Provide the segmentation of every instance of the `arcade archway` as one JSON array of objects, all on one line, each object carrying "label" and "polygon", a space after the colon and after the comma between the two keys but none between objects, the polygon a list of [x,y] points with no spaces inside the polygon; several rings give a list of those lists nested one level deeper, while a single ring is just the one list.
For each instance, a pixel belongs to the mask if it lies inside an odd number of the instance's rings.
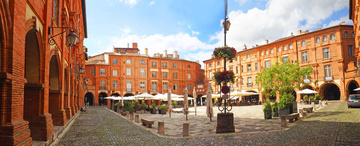
[{"label": "arcade archway", "polygon": [[86,105],[88,102],[88,105],[93,106],[94,104],[94,96],[91,92],[87,92],[85,95],[84,101]]},{"label": "arcade archway", "polygon": [[124,96],[124,97],[133,96],[135,95],[131,93],[126,93]]},{"label": "arcade archway", "polygon": [[119,97],[121,96],[117,93],[112,93],[111,96]]},{"label": "arcade archway", "polygon": [[359,86],[357,82],[353,80],[349,82],[348,83],[347,89],[349,94],[358,94],[356,93],[358,92],[353,90],[359,87]]},{"label": "arcade archway", "polygon": [[107,105],[107,99],[103,99],[108,96],[107,95],[107,94],[102,92],[102,93],[99,94],[99,99],[98,97],[99,103],[99,105]]},{"label": "arcade archway", "polygon": [[323,99],[328,100],[340,100],[340,90],[338,86],[332,83],[328,83],[322,86],[320,92],[321,90],[321,94],[323,97]]}]

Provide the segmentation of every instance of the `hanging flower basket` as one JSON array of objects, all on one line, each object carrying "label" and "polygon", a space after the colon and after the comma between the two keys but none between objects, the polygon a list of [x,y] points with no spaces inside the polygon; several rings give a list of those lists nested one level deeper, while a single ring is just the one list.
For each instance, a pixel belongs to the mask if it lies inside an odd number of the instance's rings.
[{"label": "hanging flower basket", "polygon": [[218,59],[222,59],[226,57],[227,58],[230,60],[232,60],[234,58],[237,51],[236,52],[235,48],[226,46],[223,47],[215,48],[214,52],[213,50],[213,55]]},{"label": "hanging flower basket", "polygon": [[231,71],[219,71],[215,72],[214,77],[216,84],[219,85],[223,82],[229,82],[234,83],[235,76],[234,75],[233,71],[229,70]]}]

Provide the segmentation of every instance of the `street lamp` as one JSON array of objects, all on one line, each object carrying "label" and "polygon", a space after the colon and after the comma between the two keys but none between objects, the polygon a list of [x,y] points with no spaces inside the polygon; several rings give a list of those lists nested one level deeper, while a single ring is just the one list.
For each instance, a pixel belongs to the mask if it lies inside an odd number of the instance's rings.
[{"label": "street lamp", "polygon": [[[66,40],[68,41],[70,47],[71,46],[75,46],[78,39],[78,37],[73,30],[72,27],[48,27],[48,35],[50,36],[48,40],[48,44],[53,45],[55,44],[55,42],[53,38],[57,36],[66,32],[68,30],[66,29],[71,29],[70,33],[66,36]],[[51,35],[51,29],[53,28],[58,28],[63,29],[63,31],[57,34],[53,35]]]}]

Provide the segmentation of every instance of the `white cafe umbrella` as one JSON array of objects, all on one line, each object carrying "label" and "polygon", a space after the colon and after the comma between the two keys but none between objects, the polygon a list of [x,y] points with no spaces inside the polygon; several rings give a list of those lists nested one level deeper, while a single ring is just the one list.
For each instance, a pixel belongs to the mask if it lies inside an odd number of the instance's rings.
[{"label": "white cafe umbrella", "polygon": [[212,96],[210,86],[208,88],[207,94],[206,105],[207,109],[206,107],[206,113],[209,118],[210,116],[210,121],[212,116],[213,118],[213,109],[212,100]]},{"label": "white cafe umbrella", "polygon": [[353,90],[354,91],[359,91],[360,89],[360,87]]},{"label": "white cafe umbrella", "polygon": [[197,97],[195,89],[195,88],[194,86],[193,92],[194,102],[195,114],[196,116],[197,106],[197,100],[196,102]]},{"label": "white cafe umbrella", "polygon": [[302,90],[297,92],[297,93],[302,94],[314,94],[319,92],[312,90],[308,89],[304,89]]},{"label": "white cafe umbrella", "polygon": [[146,93],[138,94],[140,95],[135,95],[134,98],[141,99],[141,98],[146,99],[153,99],[154,97],[154,96],[145,92]]}]

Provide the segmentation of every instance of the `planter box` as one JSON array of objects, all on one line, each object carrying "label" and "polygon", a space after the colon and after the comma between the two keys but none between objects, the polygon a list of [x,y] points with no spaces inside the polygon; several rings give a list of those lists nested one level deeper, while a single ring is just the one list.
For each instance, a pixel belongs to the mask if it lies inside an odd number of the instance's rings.
[{"label": "planter box", "polygon": [[159,114],[166,114],[166,110],[159,110]]},{"label": "planter box", "polygon": [[156,114],[156,111],[158,110],[154,109],[150,109],[150,113],[152,114]]},{"label": "planter box", "polygon": [[272,119],[272,109],[268,109],[264,110],[264,118],[267,119]]},{"label": "planter box", "polygon": [[[273,111],[272,115],[273,113],[273,117],[279,117],[279,109],[275,108],[272,109]],[[266,118],[265,117],[265,119],[266,119]]]},{"label": "planter box", "polygon": [[290,114],[290,109],[280,109],[279,112],[280,116],[279,114],[280,118],[282,115],[288,116],[286,115]]},{"label": "planter box", "polygon": [[216,133],[222,133],[235,132],[234,121],[233,113],[218,113],[217,116],[217,122]]}]

